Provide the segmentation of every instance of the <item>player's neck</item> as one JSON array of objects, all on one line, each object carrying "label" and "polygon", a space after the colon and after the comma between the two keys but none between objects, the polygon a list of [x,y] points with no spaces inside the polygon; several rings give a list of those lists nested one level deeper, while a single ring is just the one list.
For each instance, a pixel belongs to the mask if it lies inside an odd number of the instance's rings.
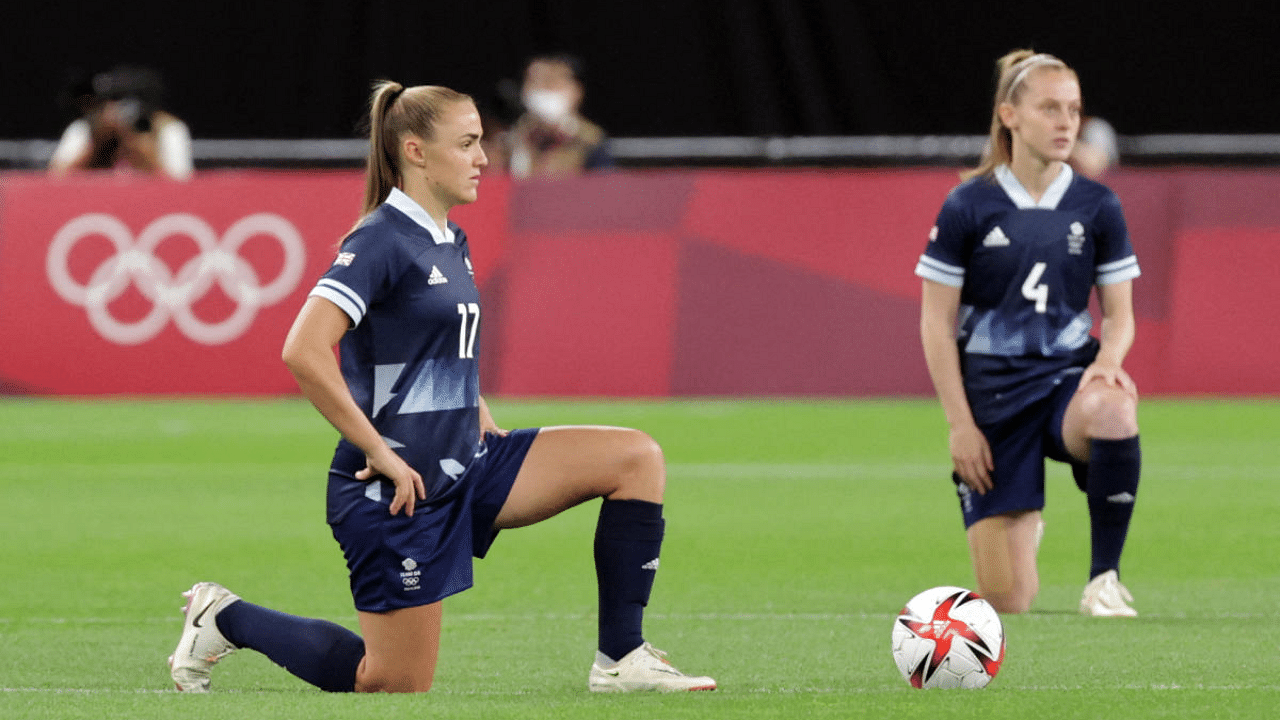
[{"label": "player's neck", "polygon": [[401,190],[415,202],[423,208],[441,230],[447,227],[447,216],[449,207],[443,204],[423,183],[417,181],[413,176],[406,176],[401,182]]},{"label": "player's neck", "polygon": [[1033,199],[1037,201],[1042,197],[1052,183],[1063,170],[1063,162],[1058,160],[1045,160],[1024,154],[1016,155],[1009,164],[1010,169],[1014,176]]}]

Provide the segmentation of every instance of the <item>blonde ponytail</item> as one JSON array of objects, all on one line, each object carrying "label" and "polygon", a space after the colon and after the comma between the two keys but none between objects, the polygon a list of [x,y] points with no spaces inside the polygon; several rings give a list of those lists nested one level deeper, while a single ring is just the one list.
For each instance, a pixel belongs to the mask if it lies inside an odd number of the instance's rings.
[{"label": "blonde ponytail", "polygon": [[399,145],[404,135],[411,134],[428,141],[433,137],[435,124],[449,104],[460,102],[475,103],[471,96],[440,86],[417,86],[406,88],[399,83],[387,79],[374,82],[369,104],[369,146],[367,158],[365,191],[360,219],[352,230],[370,213],[386,200],[392,189],[401,185],[400,154]]},{"label": "blonde ponytail", "polygon": [[1004,103],[1016,104],[1021,90],[1031,72],[1042,67],[1064,70],[1074,75],[1074,71],[1064,62],[1055,56],[1028,49],[1019,49],[1007,53],[996,61],[996,85],[988,143],[978,167],[961,174],[962,179],[991,175],[998,166],[1009,163],[1012,158],[1012,135],[1010,130],[1004,126],[999,114],[1000,105]]},{"label": "blonde ponytail", "polygon": [[400,180],[397,152],[398,136],[388,131],[387,113],[405,89],[402,85],[393,81],[381,80],[374,84],[369,113],[370,140],[367,161],[366,184],[361,216],[367,215],[383,202]]}]

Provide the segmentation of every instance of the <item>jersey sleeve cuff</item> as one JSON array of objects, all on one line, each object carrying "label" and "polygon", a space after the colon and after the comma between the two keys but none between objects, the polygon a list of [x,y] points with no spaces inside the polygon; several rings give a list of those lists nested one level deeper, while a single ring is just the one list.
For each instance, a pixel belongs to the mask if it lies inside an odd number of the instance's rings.
[{"label": "jersey sleeve cuff", "polygon": [[926,255],[922,255],[915,269],[915,274],[921,277],[947,286],[959,288],[963,286],[965,272],[963,268],[945,263]]},{"label": "jersey sleeve cuff", "polygon": [[1132,255],[1120,260],[1099,265],[1096,269],[1095,283],[1100,286],[1119,283],[1140,276],[1141,272],[1136,257]]},{"label": "jersey sleeve cuff", "polygon": [[367,309],[365,304],[358,294],[345,285],[329,278],[322,278],[309,294],[309,296],[321,297],[332,302],[348,315],[354,327],[360,323]]}]

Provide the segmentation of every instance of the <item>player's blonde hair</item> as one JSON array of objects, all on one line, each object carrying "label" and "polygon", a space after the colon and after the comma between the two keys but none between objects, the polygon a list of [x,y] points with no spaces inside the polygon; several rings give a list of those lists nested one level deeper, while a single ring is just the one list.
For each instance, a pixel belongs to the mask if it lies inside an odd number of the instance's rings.
[{"label": "player's blonde hair", "polygon": [[387,198],[392,189],[399,185],[401,178],[399,147],[403,135],[412,134],[427,140],[434,136],[434,127],[446,107],[457,102],[475,103],[470,96],[442,86],[415,86],[407,88],[391,80],[380,80],[374,84],[369,106],[369,149],[367,162],[366,185],[362,216],[371,212]]},{"label": "player's blonde hair", "polygon": [[1063,61],[1055,56],[1028,49],[1018,49],[1007,53],[996,61],[996,82],[989,138],[979,166],[962,174],[963,179],[989,175],[1000,165],[1011,162],[1012,140],[1011,131],[1003,123],[999,114],[999,107],[1005,103],[1016,105],[1028,77],[1034,72],[1041,69],[1052,69],[1068,72],[1075,78],[1076,72]]}]

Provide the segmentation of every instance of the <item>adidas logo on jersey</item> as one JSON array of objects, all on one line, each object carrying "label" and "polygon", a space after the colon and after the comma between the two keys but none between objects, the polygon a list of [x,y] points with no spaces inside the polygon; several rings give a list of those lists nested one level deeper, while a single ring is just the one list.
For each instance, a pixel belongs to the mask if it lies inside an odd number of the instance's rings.
[{"label": "adidas logo on jersey", "polygon": [[657,571],[659,567],[659,560],[660,559],[656,558],[640,566],[642,570],[648,570]]},{"label": "adidas logo on jersey", "polygon": [[437,266],[433,265],[427,282],[431,286],[448,283],[448,279],[442,273]]},{"label": "adidas logo on jersey", "polygon": [[999,226],[996,226],[987,234],[982,243],[984,247],[1002,247],[1010,245],[1010,241]]}]

